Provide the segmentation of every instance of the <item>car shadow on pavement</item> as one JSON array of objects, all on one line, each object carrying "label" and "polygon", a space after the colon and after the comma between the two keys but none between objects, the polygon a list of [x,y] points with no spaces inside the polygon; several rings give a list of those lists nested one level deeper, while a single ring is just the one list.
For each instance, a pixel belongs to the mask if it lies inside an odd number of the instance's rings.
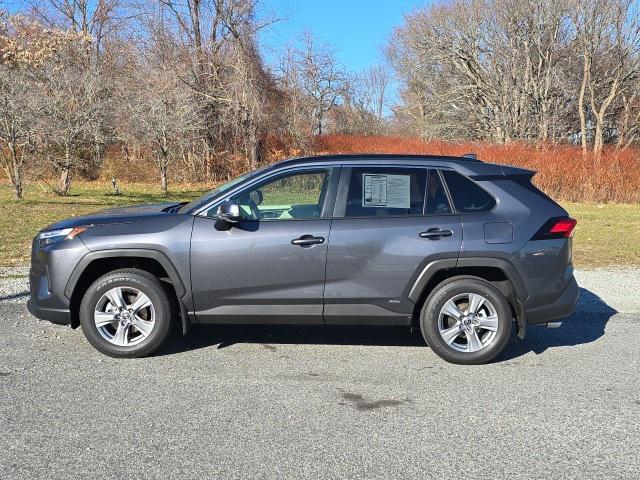
[{"label": "car shadow on pavement", "polygon": [[418,331],[412,332],[406,327],[324,326],[274,325],[200,325],[193,328],[188,335],[170,343],[157,354],[164,355],[213,346],[219,349],[227,348],[239,344],[262,344],[268,347],[280,344],[317,345],[393,346],[411,347],[426,346]]},{"label": "car shadow on pavement", "polygon": [[528,327],[524,341],[517,337],[511,341],[503,353],[496,358],[495,362],[510,360],[532,352],[539,354],[550,348],[557,347],[574,346],[593,342],[605,335],[606,325],[612,316],[618,311],[611,307],[597,295],[586,289],[580,288],[579,298],[574,313],[569,317],[563,320],[562,327],[555,329],[550,329],[541,324]]},{"label": "car shadow on pavement", "polygon": [[[157,355],[169,355],[214,346],[218,349],[226,348],[238,344],[261,344],[268,348],[274,348],[275,344],[380,346],[411,347],[427,347],[419,331],[403,327],[347,326],[253,325],[198,325],[187,336],[174,340],[161,350]],[[528,328],[526,337],[523,341],[515,336],[502,354],[497,358],[497,362],[509,360],[530,352],[541,353],[550,347],[569,346],[592,342],[604,335],[606,323],[617,312],[589,290],[581,289],[576,312],[564,322],[560,329],[548,329],[541,326],[533,326]]]}]

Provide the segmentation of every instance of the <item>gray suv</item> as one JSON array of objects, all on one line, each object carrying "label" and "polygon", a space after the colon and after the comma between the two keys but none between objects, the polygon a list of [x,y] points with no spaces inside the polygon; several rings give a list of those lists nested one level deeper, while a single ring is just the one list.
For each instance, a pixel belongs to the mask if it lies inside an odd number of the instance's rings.
[{"label": "gray suv", "polygon": [[259,324],[394,325],[419,328],[430,348],[445,360],[465,365],[489,362],[504,349],[514,328],[522,338],[529,324],[553,326],[572,312],[579,293],[571,262],[573,221],[565,210],[530,183],[535,172],[461,157],[393,155],[330,155],[286,160],[230,181],[191,203],[149,205],[116,209],[62,221],[46,228],[33,239],[29,310],[36,317],[81,328],[89,342],[98,350],[113,357],[137,357],[151,354],[164,344],[175,326],[185,335],[194,324]]}]

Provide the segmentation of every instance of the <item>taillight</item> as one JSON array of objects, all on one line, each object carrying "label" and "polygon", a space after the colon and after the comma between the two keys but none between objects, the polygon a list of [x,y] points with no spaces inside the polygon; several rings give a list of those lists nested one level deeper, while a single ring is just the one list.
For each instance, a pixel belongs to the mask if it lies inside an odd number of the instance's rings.
[{"label": "taillight", "polygon": [[564,217],[555,217],[547,221],[538,231],[531,240],[567,238],[571,237],[574,229],[577,223],[575,219]]}]

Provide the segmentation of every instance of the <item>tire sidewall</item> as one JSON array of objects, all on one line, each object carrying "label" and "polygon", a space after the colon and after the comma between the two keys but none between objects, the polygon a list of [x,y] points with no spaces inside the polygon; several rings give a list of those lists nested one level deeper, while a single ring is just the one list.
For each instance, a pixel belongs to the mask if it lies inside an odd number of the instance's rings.
[{"label": "tire sidewall", "polygon": [[[157,349],[167,337],[170,330],[171,318],[171,310],[169,301],[160,283],[144,276],[133,273],[120,273],[114,272],[98,279],[87,289],[81,303],[79,313],[81,326],[84,334],[87,339],[97,350],[110,356],[119,357],[136,357],[148,355]],[[153,305],[155,313],[155,325],[150,335],[140,343],[132,346],[120,346],[114,345],[101,336],[94,322],[94,313],[95,307],[100,298],[108,291],[117,287],[130,287],[135,288],[147,295]]]},{"label": "tire sidewall", "polygon": [[[449,362],[461,364],[480,364],[489,362],[503,351],[511,336],[512,324],[512,312],[507,299],[497,288],[488,282],[478,279],[460,279],[437,287],[425,303],[421,313],[421,320],[420,324],[422,333],[425,339],[434,352]],[[498,317],[498,330],[495,338],[491,345],[477,352],[471,353],[460,352],[447,345],[440,335],[438,325],[440,311],[446,302],[458,294],[477,293],[488,299],[495,307]]]}]

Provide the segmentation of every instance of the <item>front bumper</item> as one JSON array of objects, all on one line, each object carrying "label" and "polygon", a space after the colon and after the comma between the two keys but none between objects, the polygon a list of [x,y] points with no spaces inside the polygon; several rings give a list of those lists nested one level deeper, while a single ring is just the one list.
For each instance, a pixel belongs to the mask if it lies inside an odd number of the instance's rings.
[{"label": "front bumper", "polygon": [[40,319],[46,320],[59,324],[71,324],[70,299],[65,296],[64,290],[73,269],[78,262],[88,251],[81,240],[77,237],[73,239],[43,247],[39,247],[36,236],[33,241],[29,279],[30,285],[30,297],[27,306],[31,314]]},{"label": "front bumper", "polygon": [[526,310],[525,313],[527,324],[538,324],[552,322],[566,317],[572,314],[575,308],[579,294],[579,287],[574,277],[572,276],[561,294],[555,301],[532,309]]},{"label": "front bumper", "polygon": [[32,299],[27,300],[27,307],[30,313],[37,318],[49,321],[56,324],[67,325],[71,323],[71,315],[69,309],[62,309],[48,308],[40,306]]}]

